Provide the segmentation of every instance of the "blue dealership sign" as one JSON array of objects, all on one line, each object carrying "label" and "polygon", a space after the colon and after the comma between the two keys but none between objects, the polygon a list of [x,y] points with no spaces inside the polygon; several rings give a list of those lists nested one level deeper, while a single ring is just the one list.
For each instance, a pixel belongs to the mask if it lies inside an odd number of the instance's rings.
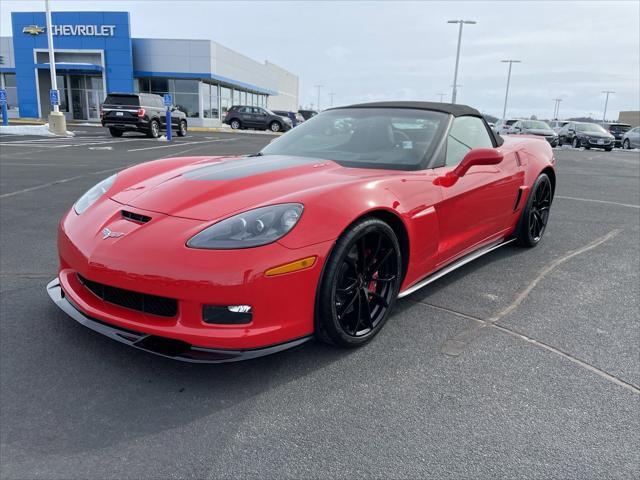
[{"label": "blue dealership sign", "polygon": [[172,99],[172,95],[168,93],[165,93],[164,96],[164,104],[166,107],[170,107],[173,103]]},{"label": "blue dealership sign", "polygon": [[59,105],[59,91],[57,90],[52,89],[51,91],[50,89],[50,99],[51,105]]},{"label": "blue dealership sign", "polygon": [[0,89],[0,104],[6,104],[7,102],[7,94],[5,89]]}]

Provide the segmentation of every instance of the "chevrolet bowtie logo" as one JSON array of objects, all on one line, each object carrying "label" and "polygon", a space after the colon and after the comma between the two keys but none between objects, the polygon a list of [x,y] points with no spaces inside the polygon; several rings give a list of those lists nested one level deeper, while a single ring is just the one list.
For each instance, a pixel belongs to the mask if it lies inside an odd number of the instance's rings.
[{"label": "chevrolet bowtie logo", "polygon": [[23,33],[24,33],[32,35],[38,35],[42,33],[44,33],[45,29],[44,27],[40,27],[36,25],[28,25],[30,26],[25,26],[23,29]]},{"label": "chevrolet bowtie logo", "polygon": [[125,234],[121,232],[114,232],[107,228],[102,229],[102,238],[103,240],[109,238],[117,238],[121,237]]}]

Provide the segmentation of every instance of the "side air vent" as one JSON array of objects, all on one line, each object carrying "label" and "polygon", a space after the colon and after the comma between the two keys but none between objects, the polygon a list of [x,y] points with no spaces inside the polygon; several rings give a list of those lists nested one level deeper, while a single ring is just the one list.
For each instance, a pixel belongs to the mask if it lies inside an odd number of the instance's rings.
[{"label": "side air vent", "polygon": [[123,217],[123,218],[139,223],[146,223],[150,221],[151,217],[124,210],[122,210],[121,213]]}]

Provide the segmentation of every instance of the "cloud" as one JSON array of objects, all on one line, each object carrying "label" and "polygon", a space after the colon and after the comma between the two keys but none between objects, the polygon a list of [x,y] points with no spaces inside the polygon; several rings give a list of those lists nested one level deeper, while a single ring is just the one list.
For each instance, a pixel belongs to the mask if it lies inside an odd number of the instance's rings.
[{"label": "cloud", "polygon": [[334,45],[324,50],[324,54],[331,59],[338,62],[344,62],[347,56],[352,53],[351,50],[340,45]]}]

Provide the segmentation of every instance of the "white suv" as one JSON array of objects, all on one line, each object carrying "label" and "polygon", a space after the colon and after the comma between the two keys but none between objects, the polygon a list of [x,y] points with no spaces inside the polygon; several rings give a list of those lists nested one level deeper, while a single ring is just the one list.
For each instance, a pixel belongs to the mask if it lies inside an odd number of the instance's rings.
[{"label": "white suv", "polygon": [[519,119],[502,119],[498,121],[497,121],[495,125],[494,130],[499,134],[507,134],[512,133],[511,129],[512,125]]}]

